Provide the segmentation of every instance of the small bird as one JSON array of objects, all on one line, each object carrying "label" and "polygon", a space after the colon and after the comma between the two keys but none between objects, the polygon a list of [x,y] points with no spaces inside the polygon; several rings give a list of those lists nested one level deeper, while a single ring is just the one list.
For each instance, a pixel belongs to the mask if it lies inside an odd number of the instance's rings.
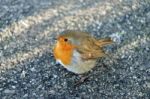
[{"label": "small bird", "polygon": [[93,37],[88,33],[86,32],[75,31],[69,30],[64,32],[58,36],[57,40],[56,45],[55,45],[53,50],[54,56],[57,62],[58,62],[68,70],[76,74],[81,74],[85,73],[89,71],[94,67],[95,67],[96,60],[101,57],[107,56],[103,49],[104,46],[110,44],[112,44],[113,41],[109,38],[104,39],[100,39],[100,40]]}]

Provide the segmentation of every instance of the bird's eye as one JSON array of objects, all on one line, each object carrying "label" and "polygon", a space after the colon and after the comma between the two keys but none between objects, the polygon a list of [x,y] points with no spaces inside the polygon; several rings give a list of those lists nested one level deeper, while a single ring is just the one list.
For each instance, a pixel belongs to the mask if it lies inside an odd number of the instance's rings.
[{"label": "bird's eye", "polygon": [[63,40],[66,42],[69,40],[66,38]]}]

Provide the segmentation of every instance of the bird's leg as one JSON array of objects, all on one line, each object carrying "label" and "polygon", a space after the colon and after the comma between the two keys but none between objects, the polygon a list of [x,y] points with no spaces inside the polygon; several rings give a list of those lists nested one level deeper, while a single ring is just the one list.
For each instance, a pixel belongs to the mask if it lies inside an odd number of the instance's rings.
[{"label": "bird's leg", "polygon": [[86,75],[79,75],[80,78],[81,79],[74,83],[76,84],[74,85],[75,87],[80,85],[88,80],[89,76],[88,75],[84,76]]}]

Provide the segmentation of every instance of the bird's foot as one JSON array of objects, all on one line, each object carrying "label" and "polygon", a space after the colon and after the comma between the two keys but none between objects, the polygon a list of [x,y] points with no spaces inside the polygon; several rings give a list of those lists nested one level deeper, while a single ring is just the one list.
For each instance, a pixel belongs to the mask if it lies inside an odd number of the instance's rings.
[{"label": "bird's foot", "polygon": [[87,76],[79,75],[80,79],[76,82],[75,82],[74,86],[76,87],[79,86],[88,80],[89,76]]}]

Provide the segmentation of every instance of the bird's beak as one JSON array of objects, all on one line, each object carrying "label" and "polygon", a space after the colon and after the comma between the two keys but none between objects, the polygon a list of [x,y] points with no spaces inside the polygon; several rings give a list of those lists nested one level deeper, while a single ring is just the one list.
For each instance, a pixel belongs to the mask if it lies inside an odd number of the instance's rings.
[{"label": "bird's beak", "polygon": [[57,40],[56,36],[55,38],[54,36],[53,40]]},{"label": "bird's beak", "polygon": [[55,44],[57,42],[57,38],[55,37],[52,38],[52,39]]}]

